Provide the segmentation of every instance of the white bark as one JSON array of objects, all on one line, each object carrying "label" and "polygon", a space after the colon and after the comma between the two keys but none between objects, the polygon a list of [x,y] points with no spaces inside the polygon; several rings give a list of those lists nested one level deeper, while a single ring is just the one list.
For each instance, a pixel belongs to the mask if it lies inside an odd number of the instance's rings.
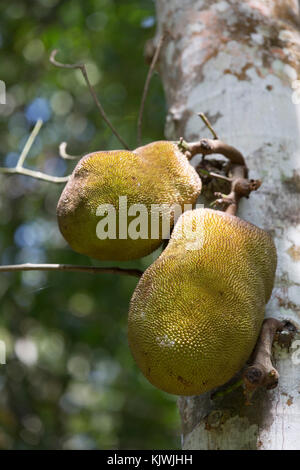
[{"label": "white bark", "polygon": [[[167,137],[173,139],[182,136],[187,140],[195,140],[208,134],[196,113],[202,111],[208,115],[220,137],[243,152],[250,170],[250,178],[263,178],[263,187],[240,205],[239,215],[270,232],[275,240],[279,256],[276,283],[266,314],[281,319],[288,319],[300,330],[300,104],[292,103],[298,99],[292,87],[293,80],[300,79],[300,34],[298,2],[294,0],[157,0],[158,36],[163,28],[169,31],[162,53],[160,68],[166,93],[169,110],[166,128]],[[281,350],[276,353],[276,365],[280,374],[279,386],[274,391],[258,391],[251,406],[246,406],[240,389],[215,402],[210,401],[210,395],[179,399],[183,428],[183,449],[300,449],[300,365],[295,353]]]}]

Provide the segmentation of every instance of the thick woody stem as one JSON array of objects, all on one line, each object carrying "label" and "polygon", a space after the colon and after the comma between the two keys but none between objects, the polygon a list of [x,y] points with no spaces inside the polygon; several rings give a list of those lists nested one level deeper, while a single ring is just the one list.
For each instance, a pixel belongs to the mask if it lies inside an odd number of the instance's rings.
[{"label": "thick woody stem", "polygon": [[224,156],[230,160],[232,164],[242,165],[246,167],[245,160],[241,152],[234,147],[229,145],[225,143],[219,139],[212,139],[204,138],[196,142],[187,143],[181,138],[178,145],[184,149],[184,150],[189,152],[188,156],[190,160],[194,155],[198,154],[207,155],[216,154],[220,154]]},{"label": "thick woody stem", "polygon": [[253,393],[258,387],[266,387],[268,390],[276,387],[278,383],[279,375],[272,363],[272,346],[276,332],[278,331],[282,331],[284,327],[284,323],[274,318],[265,319],[253,354],[252,365],[246,368],[243,374],[243,379],[246,392]]},{"label": "thick woody stem", "polygon": [[228,195],[224,196],[216,192],[216,196],[220,196],[220,199],[215,200],[217,204],[226,204],[227,206],[225,212],[232,215],[237,215],[238,205],[241,198],[244,197],[248,198],[251,192],[257,190],[261,185],[261,181],[259,180],[248,179],[243,176],[247,173],[247,169],[245,166],[235,165],[232,170],[231,187],[231,191]]},{"label": "thick woody stem", "polygon": [[[228,158],[231,164],[231,178],[226,177],[228,176],[218,175],[215,173],[208,173],[210,176],[228,181],[231,183],[231,192],[227,195],[223,195],[219,193],[214,193],[218,198],[215,202],[215,204],[227,206],[225,212],[232,215],[236,215],[239,202],[242,197],[248,198],[251,192],[257,190],[261,184],[261,180],[248,180],[248,169],[244,157],[241,152],[234,147],[227,144],[221,140],[216,138],[217,135],[207,119],[201,112],[200,116],[209,128],[215,137],[214,139],[209,139],[205,138],[193,143],[185,142],[182,137],[178,143],[178,146],[189,159],[193,158],[194,155],[199,154],[205,155],[220,154]],[[199,172],[203,171],[201,168]]]},{"label": "thick woody stem", "polygon": [[[234,147],[227,144],[218,138],[217,134],[209,120],[204,113],[198,113],[199,116],[213,135],[213,139],[202,138],[197,142],[187,143],[181,137],[177,144],[179,148],[186,156],[190,160],[194,155],[199,154],[205,155],[219,154],[225,156],[230,162],[230,167],[231,177],[208,172],[209,176],[225,180],[231,182],[231,189],[229,195],[225,195],[218,193],[214,194],[220,198],[215,201],[215,204],[223,204],[227,207],[225,212],[232,215],[236,215],[240,199],[244,197],[248,198],[251,192],[258,189],[261,184],[261,180],[248,180],[248,170],[245,159],[241,152]],[[203,168],[199,168],[199,173],[203,172]]]}]

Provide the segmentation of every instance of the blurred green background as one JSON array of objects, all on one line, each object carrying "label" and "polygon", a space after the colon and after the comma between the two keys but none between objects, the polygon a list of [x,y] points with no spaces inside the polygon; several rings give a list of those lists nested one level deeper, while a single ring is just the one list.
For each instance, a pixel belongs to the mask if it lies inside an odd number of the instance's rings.
[{"label": "blurred green background", "polygon": [[[7,365],[0,365],[0,449],[179,449],[179,419],[176,407],[176,398],[157,390],[146,381],[133,362],[127,343],[127,314],[129,301],[136,284],[136,279],[112,275],[93,275],[77,273],[60,273],[25,272],[0,275],[0,339],[7,343]],[[67,140],[69,153],[83,155],[95,150],[116,149],[121,146],[102,121],[78,71],[57,69],[48,63],[49,54],[55,48],[59,49],[58,60],[65,62],[83,61],[87,64],[91,80],[103,105],[115,126],[131,148],[136,147],[136,121],[147,69],[143,56],[144,43],[155,34],[155,8],[152,0],[36,0],[0,2],[0,78],[7,84],[7,104],[0,107],[1,166],[13,166],[36,120],[41,117],[45,123],[25,165],[55,175],[69,174],[75,164],[58,158],[58,144]],[[59,233],[56,222],[56,205],[63,186],[34,180],[23,176],[0,176],[0,247],[1,265],[28,262],[40,263],[101,264],[71,251]],[[163,138],[165,103],[160,79],[156,74],[152,80],[144,117],[143,143]],[[119,265],[146,268],[158,253],[142,260]]]}]

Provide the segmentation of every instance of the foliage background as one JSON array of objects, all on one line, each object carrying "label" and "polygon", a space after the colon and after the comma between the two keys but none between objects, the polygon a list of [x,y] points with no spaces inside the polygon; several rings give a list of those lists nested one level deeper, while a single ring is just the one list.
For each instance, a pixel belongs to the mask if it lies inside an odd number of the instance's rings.
[{"label": "foliage background", "polygon": [[[0,278],[0,338],[7,344],[7,364],[0,366],[0,449],[159,449],[179,447],[179,429],[175,398],[157,390],[146,381],[133,362],[127,343],[127,314],[129,301],[136,284],[136,279],[111,275],[92,276],[88,274],[26,272],[13,274],[2,274]],[[147,68],[143,58],[144,42],[153,36],[155,25],[153,0],[138,0],[14,0],[0,5],[0,78],[7,84],[7,104],[0,107],[1,166],[13,166],[36,120],[41,116],[45,123],[31,151],[26,165],[51,174],[62,175],[69,173],[74,165],[58,158],[58,144],[67,140],[70,154],[83,155],[96,150],[121,148],[119,144],[103,123],[78,72],[56,69],[47,62],[52,49],[59,49],[58,61],[67,62],[83,61],[89,64],[90,77],[105,108],[117,129],[133,149],[136,145],[136,121]],[[1,264],[29,262],[42,262],[101,265],[70,250],[58,231],[55,212],[62,186],[40,182],[21,176],[0,177],[0,248]],[[162,87],[158,78],[154,75],[144,117],[144,143],[163,138],[165,105]],[[139,261],[122,265],[145,269],[158,253]]]}]

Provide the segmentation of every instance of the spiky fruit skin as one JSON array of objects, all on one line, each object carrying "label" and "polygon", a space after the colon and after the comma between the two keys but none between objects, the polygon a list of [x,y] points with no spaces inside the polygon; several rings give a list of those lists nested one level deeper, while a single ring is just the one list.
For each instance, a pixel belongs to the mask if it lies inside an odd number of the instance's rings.
[{"label": "spiky fruit skin", "polygon": [[265,306],[272,292],[277,259],[275,246],[270,236],[263,230],[235,216],[208,209],[199,209],[184,213],[177,222],[168,246],[161,255],[144,273],[132,297],[129,315],[128,337],[132,353],[141,371],[153,385],[169,393],[179,395],[192,395],[201,394],[227,382],[240,370],[252,352],[258,337],[264,316]]},{"label": "spiky fruit skin", "polygon": [[[95,231],[100,218],[95,213],[100,204],[112,204],[116,209],[117,223],[118,219],[119,196],[127,196],[127,203],[129,208],[132,204],[143,204],[147,207],[149,215],[151,204],[166,204],[170,206],[177,203],[183,208],[184,204],[195,204],[197,198],[201,191],[201,181],[195,170],[189,163],[187,159],[180,151],[175,143],[164,141],[159,141],[139,148],[134,151],[119,150],[115,151],[96,152],[83,157],[76,167],[59,200],[57,210],[58,223],[62,234],[71,247],[78,252],[100,260],[128,260],[140,258],[149,254],[159,247],[162,242],[162,235],[161,231],[156,239],[151,237],[149,217],[149,234],[148,239],[120,239],[118,222],[116,239],[99,239]],[[129,216],[127,227],[136,216]],[[173,217],[170,208],[171,222]]]}]

